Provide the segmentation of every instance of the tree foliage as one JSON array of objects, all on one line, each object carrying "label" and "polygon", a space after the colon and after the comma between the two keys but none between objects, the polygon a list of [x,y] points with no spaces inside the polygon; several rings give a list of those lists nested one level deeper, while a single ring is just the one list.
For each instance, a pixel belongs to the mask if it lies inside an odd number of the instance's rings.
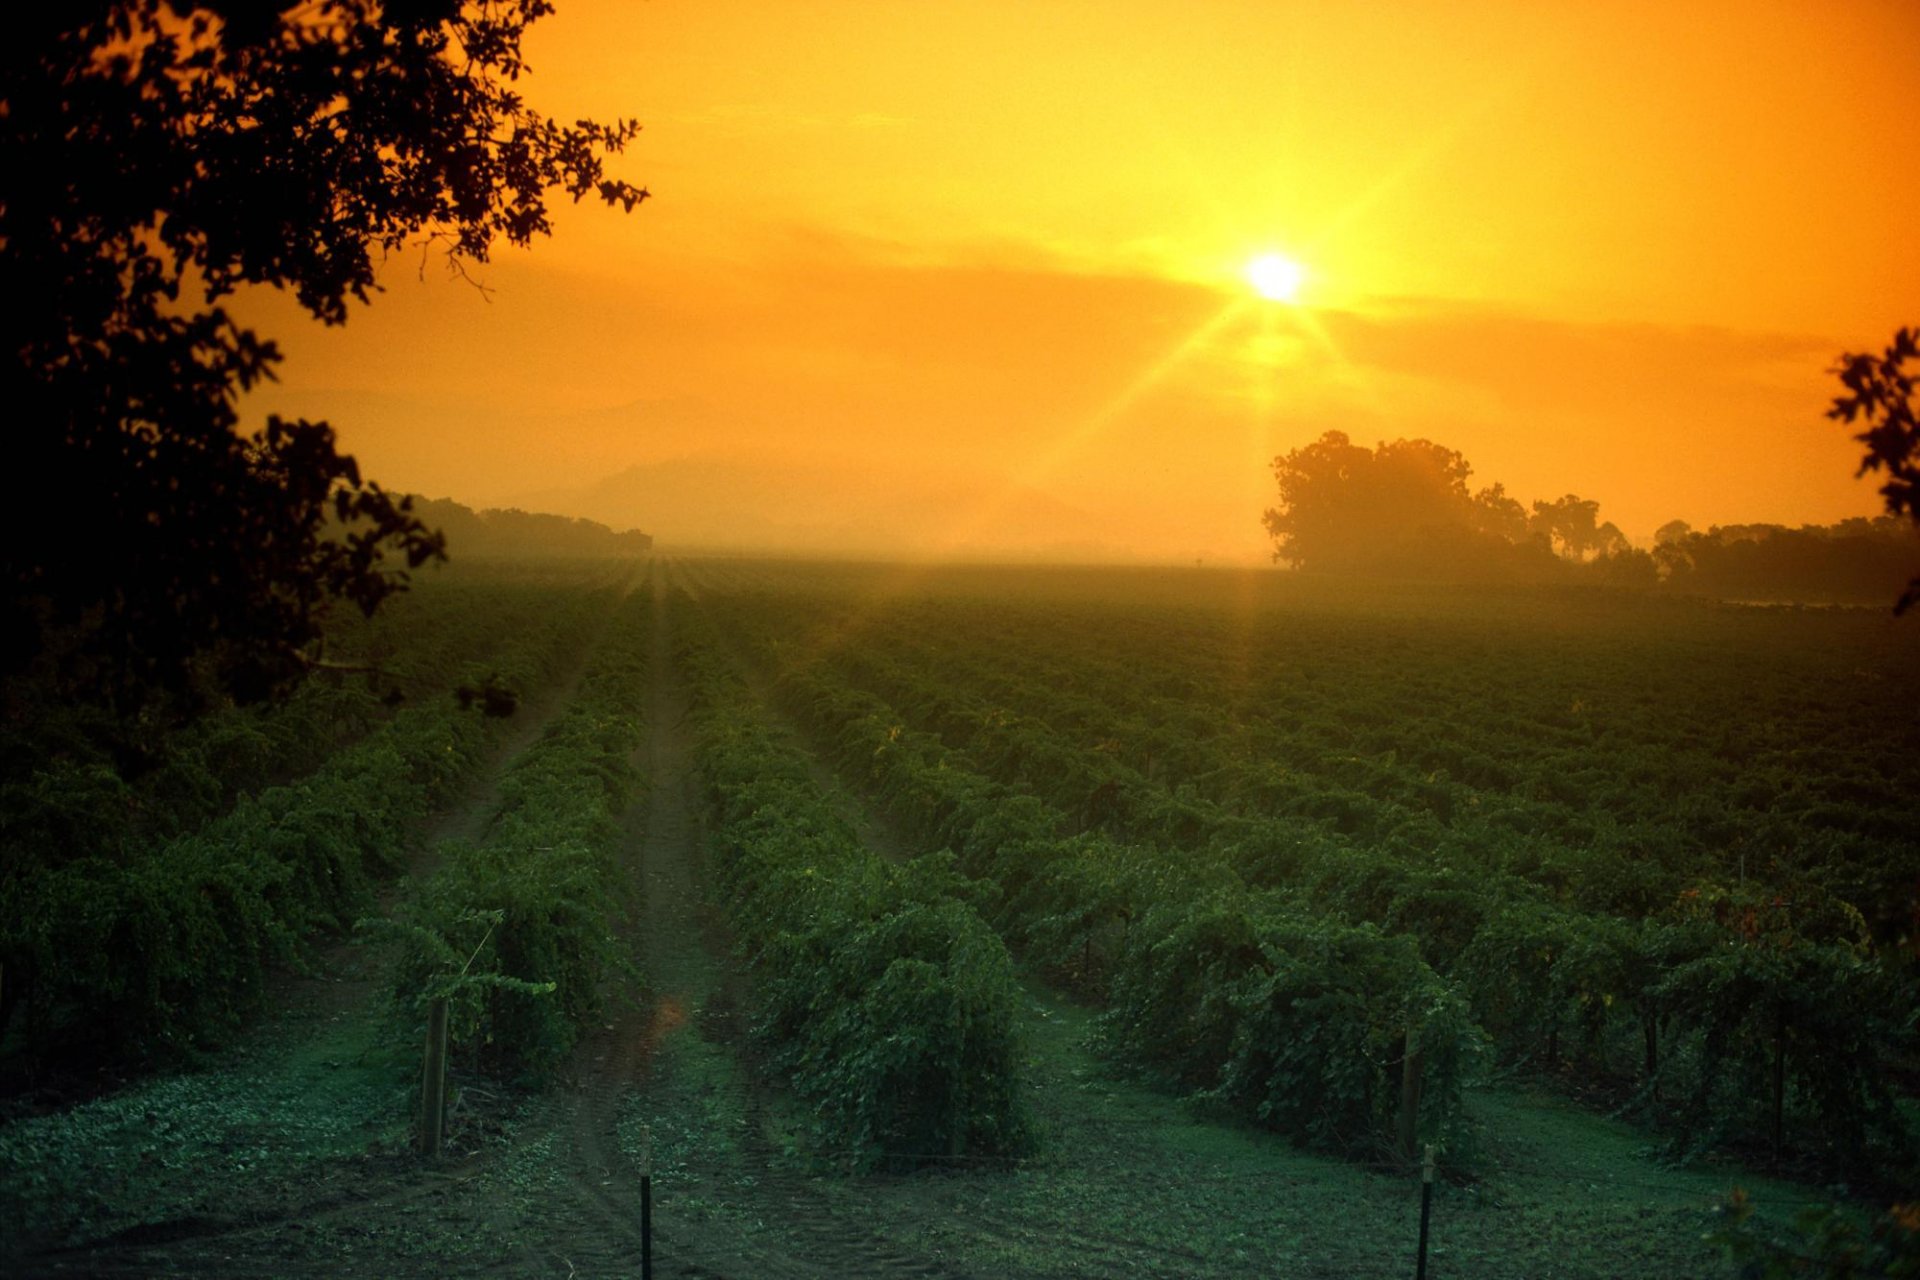
[{"label": "tree foliage", "polygon": [[1535,501],[1530,512],[1498,483],[1475,491],[1468,487],[1473,468],[1460,452],[1424,439],[1383,442],[1373,449],[1354,444],[1343,432],[1329,431],[1316,441],[1273,460],[1281,504],[1265,513],[1265,525],[1275,540],[1275,558],[1315,572],[1429,574],[1460,577],[1551,578],[1564,575],[1566,562],[1619,564],[1639,557],[1616,526],[1598,520],[1599,503],[1570,494],[1551,502]]},{"label": "tree foliage", "polygon": [[1900,590],[1920,549],[1920,527],[1892,515],[1873,518],[1853,517],[1828,526],[1808,525],[1797,528],[1766,524],[1725,525],[1695,532],[1676,520],[1663,527],[1652,555],[1661,583],[1669,590],[1744,600],[1834,601],[1872,603]]},{"label": "tree foliage", "polygon": [[325,422],[271,418],[258,434],[240,435],[236,397],[274,374],[279,348],[235,319],[223,302],[245,285],[284,289],[315,319],[337,325],[375,290],[380,260],[405,246],[441,245],[454,268],[550,231],[549,193],[633,209],[648,193],[604,174],[603,161],[638,133],[633,122],[556,124],[521,99],[522,34],[552,7],[544,0],[315,0],[302,4],[175,0],[86,0],[16,13],[0,63],[0,285],[7,299],[0,400],[13,408],[15,475],[32,478],[36,504],[9,503],[3,535],[7,600],[0,608],[0,675],[111,701],[127,712],[209,683],[241,700],[270,694],[311,664],[326,603],[343,599],[369,612],[444,546],[407,504],[364,478]]},{"label": "tree foliage", "polygon": [[1598,556],[1620,555],[1631,549],[1631,545],[1616,525],[1599,520],[1600,502],[1570,493],[1554,501],[1535,500],[1530,531],[1547,539],[1557,553],[1568,559],[1584,562]]},{"label": "tree foliage", "polygon": [[1297,566],[1343,568],[1370,565],[1432,530],[1460,526],[1472,502],[1466,483],[1472,469],[1459,453],[1427,440],[1399,440],[1370,451],[1339,431],[1328,431],[1317,441],[1273,461],[1282,505],[1266,513],[1265,523],[1276,541],[1276,556]]},{"label": "tree foliage", "polygon": [[[1915,406],[1915,375],[1906,368],[1910,361],[1920,365],[1920,329],[1901,328],[1881,354],[1844,353],[1833,371],[1846,390],[1835,398],[1827,413],[1830,418],[1851,425],[1859,423],[1865,428],[1854,437],[1867,447],[1857,474],[1885,471],[1888,477],[1880,489],[1888,513],[1896,517],[1904,514],[1920,527],[1920,415]],[[1903,613],[1920,599],[1920,575],[1914,576],[1896,603],[1895,613]]]}]

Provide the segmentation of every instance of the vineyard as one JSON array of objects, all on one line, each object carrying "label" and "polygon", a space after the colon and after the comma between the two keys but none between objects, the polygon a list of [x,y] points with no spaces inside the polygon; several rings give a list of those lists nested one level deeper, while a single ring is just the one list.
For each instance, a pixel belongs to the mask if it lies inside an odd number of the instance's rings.
[{"label": "vineyard", "polygon": [[[627,1274],[637,1269],[639,1173],[648,1172],[662,1276],[1410,1274],[1421,1155],[1439,1153],[1432,1275],[1734,1274],[1704,1234],[1734,1184],[1773,1229],[1811,1203],[1865,1220],[1920,1179],[1920,632],[1875,610],[1759,608],[1565,588],[1352,587],[1275,573],[840,566],[654,559],[450,572],[328,641],[342,663],[273,708],[220,710],[118,759],[82,718],[46,708],[32,740],[8,745],[0,931],[0,1247],[18,1274]],[[448,1012],[448,1155],[416,1156],[423,1029],[436,1002]]]}]

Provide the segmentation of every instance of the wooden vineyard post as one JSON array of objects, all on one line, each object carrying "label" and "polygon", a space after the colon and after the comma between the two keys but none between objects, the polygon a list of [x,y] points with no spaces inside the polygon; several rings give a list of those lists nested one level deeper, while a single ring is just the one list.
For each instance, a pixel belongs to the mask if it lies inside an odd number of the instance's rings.
[{"label": "wooden vineyard post", "polygon": [[447,1030],[447,1000],[443,997],[430,1001],[424,1061],[420,1132],[421,1152],[430,1158],[438,1158],[441,1153],[444,1132]]},{"label": "wooden vineyard post", "polygon": [[1423,1064],[1421,1056],[1415,1046],[1416,1033],[1410,1029],[1405,1036],[1399,1113],[1397,1125],[1398,1148],[1406,1159],[1411,1160],[1417,1152],[1418,1118],[1423,1082]]},{"label": "wooden vineyard post", "polygon": [[1432,1192],[1435,1169],[1435,1149],[1430,1143],[1425,1149],[1422,1172],[1422,1193],[1416,1267],[1416,1280],[1425,1280]]},{"label": "wooden vineyard post", "polygon": [[640,1152],[641,1280],[652,1280],[651,1155],[651,1127],[642,1125],[640,1133]]}]

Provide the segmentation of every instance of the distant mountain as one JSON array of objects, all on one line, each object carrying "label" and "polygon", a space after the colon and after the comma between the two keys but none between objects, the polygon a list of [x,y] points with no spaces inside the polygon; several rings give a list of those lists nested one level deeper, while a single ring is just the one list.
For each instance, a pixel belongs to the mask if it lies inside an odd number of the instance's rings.
[{"label": "distant mountain", "polygon": [[428,526],[445,532],[450,558],[621,557],[644,554],[652,548],[652,536],[637,529],[618,530],[597,521],[563,515],[535,513],[513,508],[473,509],[449,499],[414,498],[414,511]]},{"label": "distant mountain", "polygon": [[642,518],[671,547],[815,554],[853,554],[883,557],[1012,557],[1024,560],[1094,560],[1131,557],[1114,543],[1089,534],[1105,526],[1088,512],[1032,488],[972,476],[872,468],[856,458],[748,459],[696,455],[632,466],[581,488],[547,490],[526,495],[523,501],[619,524]]}]

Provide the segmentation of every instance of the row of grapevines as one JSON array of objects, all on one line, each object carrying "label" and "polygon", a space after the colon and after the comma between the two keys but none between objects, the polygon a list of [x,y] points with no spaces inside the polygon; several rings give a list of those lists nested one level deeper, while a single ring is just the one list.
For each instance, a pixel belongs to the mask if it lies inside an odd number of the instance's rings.
[{"label": "row of grapevines", "polygon": [[[1563,618],[1514,618],[1510,602],[1483,600],[1492,617],[1334,618],[1305,614],[1249,619],[1240,626],[1137,609],[1123,615],[1019,612],[979,619],[946,603],[890,617],[866,647],[964,689],[987,708],[1032,718],[1169,793],[1211,800],[1236,811],[1298,819],[1359,847],[1390,843],[1506,867],[1589,909],[1636,915],[1670,906],[1679,891],[1701,880],[1808,880],[1862,909],[1877,940],[1890,941],[1909,929],[1910,890],[1920,870],[1920,813],[1910,727],[1877,690],[1906,669],[1876,630],[1848,617],[1730,617],[1693,607]],[[1087,777],[1083,800],[1102,780]]]},{"label": "row of grapevines", "polygon": [[1017,1091],[1016,985],[1007,951],[967,899],[978,890],[954,874],[951,858],[931,857],[892,865],[867,850],[809,775],[804,754],[770,729],[749,690],[709,637],[684,643],[679,655],[694,684],[697,761],[711,813],[712,842],[730,920],[755,976],[761,1032],[775,1066],[819,1115],[818,1139],[827,1147],[898,1157],[989,1155],[1019,1151],[1029,1138]]},{"label": "row of grapevines", "polygon": [[592,654],[573,700],[503,775],[492,820],[479,842],[449,841],[441,846],[438,870],[417,885],[389,928],[403,942],[394,987],[402,1007],[418,1010],[435,997],[448,999],[451,1047],[491,1070],[536,1078],[561,1062],[603,1007],[603,984],[617,975],[640,978],[615,931],[634,888],[620,853],[622,819],[643,784],[634,761],[644,741],[651,603],[638,591],[623,600]]},{"label": "row of grapevines", "polygon": [[[1798,1121],[1800,1145],[1848,1165],[1897,1161],[1904,1141],[1889,1070],[1911,1038],[1902,974],[1873,959],[1860,915],[1812,882],[1692,889],[1649,917],[1628,919],[1557,901],[1542,885],[1446,847],[1421,849],[1387,842],[1360,848],[1290,819],[1240,814],[1193,794],[1172,797],[1105,753],[1077,748],[1033,717],[994,713],[994,707],[866,653],[842,652],[833,661],[914,710],[916,719],[941,725],[991,778],[1057,801],[1096,782],[1106,813],[1076,817],[1186,848],[1182,860],[1192,866],[1204,848],[1252,883],[1286,887],[1318,913],[1375,926],[1417,943],[1424,959],[1471,997],[1473,1017],[1510,1053],[1576,1057],[1586,1069],[1632,1061],[1648,1112],[1671,1130],[1679,1146],[1697,1148],[1728,1136],[1780,1140],[1788,1118]],[[1047,689],[1037,685],[1021,703],[1045,702]],[[1597,859],[1592,873],[1604,877],[1611,864]]]},{"label": "row of grapevines", "polygon": [[[225,814],[192,833],[149,845],[104,844],[49,857],[10,857],[4,882],[8,911],[0,923],[0,955],[6,998],[0,1030],[16,1017],[25,1025],[20,1048],[35,1061],[83,1049],[91,1059],[166,1048],[228,1026],[258,1005],[268,964],[296,959],[300,939],[316,928],[337,928],[371,903],[373,878],[396,867],[420,820],[454,794],[501,732],[501,722],[462,708],[448,695],[411,704],[301,780],[245,795]],[[530,685],[554,678],[576,648],[588,621],[605,607],[605,596],[575,591],[549,594],[542,620],[522,619],[510,647],[495,654],[502,675]]]},{"label": "row of grapevines", "polygon": [[445,698],[454,686],[537,676],[516,649],[524,632],[583,592],[577,581],[521,584],[480,581],[465,576],[449,581],[428,580],[386,604],[373,620],[350,610],[330,622],[326,638],[328,659],[356,671],[319,670],[283,700],[253,706],[216,708],[180,728],[109,726],[98,708],[42,708],[0,754],[8,766],[0,783],[0,848],[11,871],[88,856],[130,859],[152,844],[189,833],[224,812],[242,797],[309,774],[335,752],[385,722],[398,707]]},{"label": "row of grapevines", "polygon": [[[1251,890],[1219,859],[1186,860],[1094,835],[1063,836],[1061,814],[975,771],[934,737],[905,728],[885,703],[798,668],[783,679],[789,705],[834,748],[843,766],[865,772],[896,813],[955,851],[964,870],[998,885],[997,921],[1031,962],[1085,982],[1107,1003],[1106,1032],[1122,1055],[1187,1089],[1220,1098],[1252,1118],[1316,1146],[1371,1156],[1414,1137],[1447,1142],[1460,1133],[1462,1090],[1482,1049],[1462,996],[1424,964],[1412,942],[1305,910],[1280,892]],[[1403,1117],[1416,1114],[1417,1129],[1403,1132]],[[1416,1109],[1402,1106],[1408,1090],[1420,1098]]]}]

